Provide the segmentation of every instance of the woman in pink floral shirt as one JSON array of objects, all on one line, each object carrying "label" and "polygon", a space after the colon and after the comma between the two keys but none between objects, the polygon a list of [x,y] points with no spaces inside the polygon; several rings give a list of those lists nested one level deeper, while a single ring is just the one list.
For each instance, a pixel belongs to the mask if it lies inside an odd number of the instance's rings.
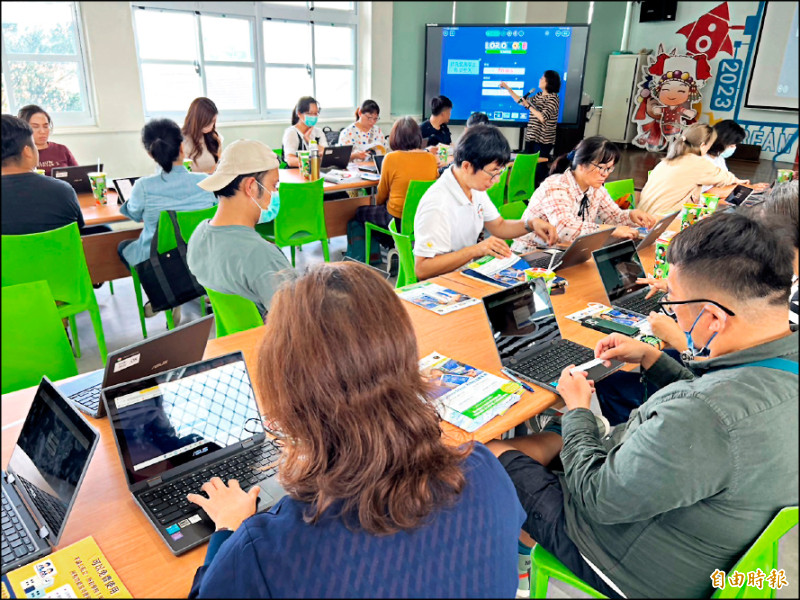
[{"label": "woman in pink floral shirt", "polygon": [[[603,185],[621,156],[618,147],[602,136],[594,136],[584,139],[570,154],[557,158],[551,170],[552,175],[545,180],[532,196],[522,218],[539,218],[547,221],[556,227],[560,243],[570,244],[578,236],[597,231],[604,224],[617,225],[613,235],[619,238],[634,239],[638,236],[634,227],[651,227],[657,222],[654,217],[640,210],[623,210],[614,202]],[[534,236],[529,234],[515,240],[511,250],[524,253],[537,247]]]},{"label": "woman in pink floral shirt", "polygon": [[367,150],[372,148],[377,144],[382,147],[376,151],[380,154],[386,154],[386,143],[384,135],[378,124],[380,110],[378,105],[373,99],[364,101],[355,114],[358,121],[340,131],[338,145],[353,145],[351,159],[355,161],[364,161],[367,157]]}]

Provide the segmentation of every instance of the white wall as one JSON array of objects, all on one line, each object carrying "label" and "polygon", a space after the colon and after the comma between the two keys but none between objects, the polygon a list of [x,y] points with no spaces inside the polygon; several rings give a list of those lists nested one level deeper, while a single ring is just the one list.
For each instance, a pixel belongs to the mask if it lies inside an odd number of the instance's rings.
[{"label": "white wall", "polygon": [[[90,80],[94,89],[93,103],[97,122],[96,126],[75,128],[56,128],[52,140],[68,145],[80,164],[90,164],[100,157],[111,177],[148,175],[154,171],[155,164],[142,147],[140,137],[145,121],[134,39],[131,8],[129,2],[79,2],[86,40]],[[358,65],[361,78],[359,86],[360,98],[373,97],[382,108],[385,121],[380,123],[386,134],[390,131],[392,2],[387,2],[366,3],[360,11],[360,32]],[[289,124],[282,121],[263,121],[227,123],[219,120],[217,127],[224,139],[224,145],[241,138],[257,139],[274,148],[279,148],[283,132]],[[323,114],[322,124],[338,129],[353,121],[349,118],[325,119]],[[373,65],[390,65],[372,69]]]}]

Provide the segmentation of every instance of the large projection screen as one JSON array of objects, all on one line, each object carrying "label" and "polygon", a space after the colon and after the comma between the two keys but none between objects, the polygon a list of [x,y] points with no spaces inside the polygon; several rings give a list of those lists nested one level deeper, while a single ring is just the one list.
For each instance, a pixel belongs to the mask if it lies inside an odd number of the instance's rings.
[{"label": "large projection screen", "polygon": [[745,106],[751,108],[786,110],[798,110],[798,2],[767,2],[756,49],[747,91]]}]

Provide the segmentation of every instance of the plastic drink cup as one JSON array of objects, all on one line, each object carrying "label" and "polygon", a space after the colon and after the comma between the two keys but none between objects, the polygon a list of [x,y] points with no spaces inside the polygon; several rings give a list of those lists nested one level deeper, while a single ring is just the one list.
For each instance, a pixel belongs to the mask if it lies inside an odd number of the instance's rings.
[{"label": "plastic drink cup", "polygon": [[440,144],[438,151],[438,155],[439,159],[442,163],[446,163],[448,159],[448,150],[447,146],[441,145]]},{"label": "plastic drink cup", "polygon": [[97,205],[107,205],[107,191],[106,172],[89,172],[88,176],[90,180],[93,195]]},{"label": "plastic drink cup", "polygon": [[43,169],[34,169],[34,172],[41,175],[45,175],[45,170]]},{"label": "plastic drink cup", "polygon": [[183,162],[183,166],[189,171],[191,172],[192,170],[192,159],[186,158],[185,158]]},{"label": "plastic drink cup", "polygon": [[720,200],[719,196],[712,195],[708,194],[703,194],[703,197],[706,209],[706,213],[709,214],[713,213],[717,208]]},{"label": "plastic drink cup", "polygon": [[310,172],[309,151],[298,151],[297,155],[300,163],[300,172],[304,179],[310,179]]},{"label": "plastic drink cup", "polygon": [[791,181],[793,178],[793,171],[790,169],[779,169],[777,172],[777,176],[776,180],[778,183],[782,182]]},{"label": "plastic drink cup", "polygon": [[694,203],[684,203],[681,213],[681,230],[682,230],[696,222],[700,216],[702,206]]}]

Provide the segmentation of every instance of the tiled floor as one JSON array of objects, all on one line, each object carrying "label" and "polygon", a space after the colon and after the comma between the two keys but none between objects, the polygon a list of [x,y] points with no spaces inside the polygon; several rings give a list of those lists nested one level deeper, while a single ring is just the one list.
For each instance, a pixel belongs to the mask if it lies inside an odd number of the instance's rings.
[{"label": "tiled floor", "polygon": [[[112,351],[140,341],[142,337],[131,278],[115,281],[115,294],[111,296],[108,284],[96,291],[108,349]],[[786,576],[790,585],[776,593],[779,598],[797,597],[798,575],[798,529],[796,526],[782,542],[780,548],[781,556],[780,567],[786,570]],[[101,362],[88,313],[83,313],[77,316],[82,356],[77,362],[80,373],[100,368]],[[321,245],[313,242],[296,254],[297,267],[302,268],[307,265],[322,261]],[[589,597],[557,581],[552,581],[548,593],[548,598],[584,598]],[[331,260],[341,260],[346,247],[346,237],[340,237],[331,239],[330,252]],[[200,316],[198,300],[182,306],[182,322],[187,322]],[[147,320],[148,333],[156,333],[166,330],[166,321],[162,314]],[[650,159],[646,153],[634,152],[625,160],[632,161],[645,161]],[[768,164],[758,171],[765,173],[776,167]]]}]

